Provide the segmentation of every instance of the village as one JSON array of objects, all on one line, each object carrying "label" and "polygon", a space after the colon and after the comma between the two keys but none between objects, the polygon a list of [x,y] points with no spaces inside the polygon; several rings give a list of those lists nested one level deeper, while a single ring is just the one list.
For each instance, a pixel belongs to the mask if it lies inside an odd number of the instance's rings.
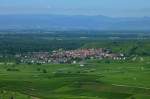
[{"label": "village", "polygon": [[16,55],[16,58],[22,63],[39,64],[46,64],[50,63],[57,64],[61,64],[66,63],[71,64],[75,64],[79,62],[81,62],[85,60],[92,59],[100,59],[98,60],[107,59],[120,60],[124,60],[127,58],[123,55],[125,54],[119,53],[112,53],[110,49],[100,48],[96,49],[92,48],[93,49],[85,49],[69,50],[66,51],[61,49],[60,50],[56,50],[51,52],[29,52],[25,54],[20,55]]}]

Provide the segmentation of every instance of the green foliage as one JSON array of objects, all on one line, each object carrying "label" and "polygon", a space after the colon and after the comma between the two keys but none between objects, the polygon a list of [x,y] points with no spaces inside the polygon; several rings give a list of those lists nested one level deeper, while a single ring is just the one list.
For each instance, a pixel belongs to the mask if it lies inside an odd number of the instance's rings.
[{"label": "green foliage", "polygon": [[84,48],[108,48],[112,50],[113,52],[122,53],[123,53],[129,56],[134,55],[145,56],[149,56],[150,54],[149,49],[150,51],[150,47],[149,43],[150,45],[150,40],[131,40],[125,41],[127,40],[121,40],[115,41],[107,40],[109,41],[94,42],[85,44],[83,47]]},{"label": "green foliage", "polygon": [[43,73],[47,73],[47,70],[45,69],[43,69]]},{"label": "green foliage", "polygon": [[[0,88],[2,91],[0,92],[0,96],[5,93],[7,91],[17,92],[16,96],[12,94],[8,93],[6,93],[6,96],[12,96],[16,99],[29,99],[33,96],[38,98],[41,99],[63,99],[77,99],[131,99],[129,98],[134,97],[137,99],[149,99],[150,90],[146,88],[150,88],[149,68],[149,64],[146,63],[149,62],[150,58],[148,57],[143,57],[145,61],[133,61],[129,62],[125,61],[119,62],[111,60],[109,60],[109,64],[104,61],[98,62],[99,61],[87,62],[87,63],[84,67],[80,67],[80,65],[78,64],[60,64],[38,65],[34,64],[30,65],[24,64],[20,64],[10,67],[13,68],[17,68],[22,71],[20,72],[5,71],[7,70],[5,69],[11,66],[4,65],[0,65]],[[19,95],[19,93],[23,93],[27,95]],[[16,98],[18,97],[25,97],[23,98]]]},{"label": "green foliage", "polygon": [[7,71],[19,71],[19,69],[13,68],[8,68]]},{"label": "green foliage", "polygon": [[[4,99],[8,99],[13,97],[15,99],[133,99],[133,97],[136,99],[150,99],[150,76],[149,78],[150,72],[150,56],[150,40],[128,40],[124,39],[120,40],[115,40],[105,39],[109,37],[107,36],[112,36],[112,34],[101,35],[99,34],[88,34],[86,39],[79,38],[86,36],[82,34],[71,33],[65,34],[66,32],[62,34],[44,34],[10,34],[0,35],[0,56],[2,53],[2,57],[0,57],[0,62],[5,63],[0,65],[0,98]],[[78,64],[18,64],[19,62],[13,57],[14,54],[30,52],[37,51],[50,51],[59,49],[61,48],[67,50],[73,49],[84,48],[108,48],[115,52],[120,53],[124,53],[129,56],[127,60],[120,61],[112,60],[87,60],[86,64],[82,67]],[[15,60],[16,60],[17,65],[12,65],[6,63],[10,62],[15,62]],[[130,38],[131,36],[125,34],[126,38]],[[122,37],[124,38],[124,34]],[[132,35],[133,37],[136,35]]]}]

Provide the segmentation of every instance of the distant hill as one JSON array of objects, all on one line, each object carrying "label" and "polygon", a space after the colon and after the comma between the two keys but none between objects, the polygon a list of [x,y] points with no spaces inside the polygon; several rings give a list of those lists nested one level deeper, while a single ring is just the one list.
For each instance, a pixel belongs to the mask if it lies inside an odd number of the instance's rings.
[{"label": "distant hill", "polygon": [[150,30],[150,17],[134,17],[116,18],[104,16],[98,15],[100,16],[75,16],[57,15],[0,15],[0,29],[47,29],[58,30],[56,29],[69,30],[73,29],[82,30]]}]

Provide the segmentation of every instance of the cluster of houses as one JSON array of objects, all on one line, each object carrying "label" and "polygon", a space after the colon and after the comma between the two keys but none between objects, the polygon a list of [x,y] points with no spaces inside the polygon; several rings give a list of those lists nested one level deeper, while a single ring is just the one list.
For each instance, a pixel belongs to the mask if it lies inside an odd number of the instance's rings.
[{"label": "cluster of houses", "polygon": [[125,61],[125,56],[123,54],[119,53],[120,54],[112,53],[111,50],[102,48],[97,48],[99,49],[81,49],[73,50],[63,51],[65,50],[60,50],[49,52],[31,52],[21,55],[16,56],[16,57],[21,60],[19,61],[22,63],[30,63],[34,64],[37,63],[41,64],[52,63],[75,63],[83,61],[87,59],[107,59],[120,60],[124,59]]}]

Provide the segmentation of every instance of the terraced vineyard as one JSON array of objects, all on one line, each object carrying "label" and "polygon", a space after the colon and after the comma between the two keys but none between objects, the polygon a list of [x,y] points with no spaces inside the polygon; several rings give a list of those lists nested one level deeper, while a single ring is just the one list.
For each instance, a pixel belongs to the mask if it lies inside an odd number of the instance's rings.
[{"label": "terraced vineyard", "polygon": [[78,64],[66,64],[32,65],[23,64],[17,65],[5,65],[1,64],[0,67],[0,98],[5,99],[150,99],[150,69],[149,58],[145,56],[144,61],[117,61],[96,61],[98,60],[89,61],[82,67]]}]

